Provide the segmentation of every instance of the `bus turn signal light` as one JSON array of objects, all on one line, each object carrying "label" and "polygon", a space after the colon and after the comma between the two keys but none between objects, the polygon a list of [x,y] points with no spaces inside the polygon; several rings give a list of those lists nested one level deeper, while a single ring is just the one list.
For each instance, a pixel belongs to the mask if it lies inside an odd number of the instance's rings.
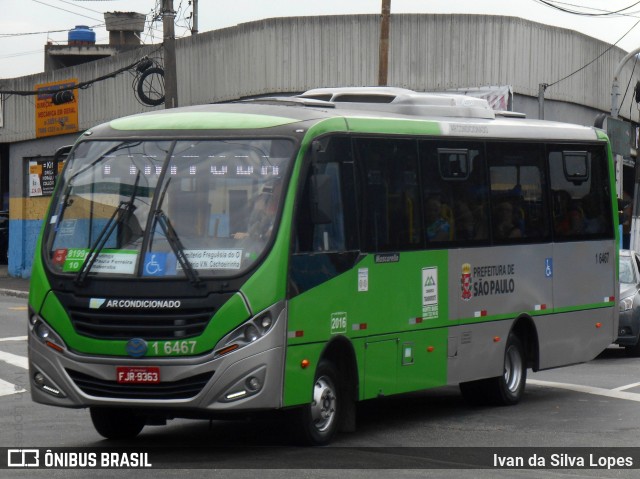
[{"label": "bus turn signal light", "polygon": [[304,369],[308,368],[310,364],[310,361],[307,359],[303,359],[301,362],[301,367]]},{"label": "bus turn signal light", "polygon": [[494,336],[493,338],[493,342],[498,343],[496,342],[500,342],[501,338],[498,336]]},{"label": "bus turn signal light", "polygon": [[233,344],[229,346],[221,349],[215,352],[215,356],[221,356],[231,352],[239,348],[238,344]]},{"label": "bus turn signal light", "polygon": [[602,323],[598,322],[597,322],[595,326],[597,327],[595,328],[600,328],[602,327]]},{"label": "bus turn signal light", "polygon": [[55,343],[51,341],[46,341],[45,344],[49,347],[59,352],[63,352],[64,350],[62,347]]}]

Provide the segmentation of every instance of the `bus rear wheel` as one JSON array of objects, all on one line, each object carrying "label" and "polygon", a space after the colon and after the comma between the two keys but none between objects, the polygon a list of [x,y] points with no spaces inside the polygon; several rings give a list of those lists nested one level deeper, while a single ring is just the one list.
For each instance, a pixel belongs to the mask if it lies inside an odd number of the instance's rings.
[{"label": "bus rear wheel", "polygon": [[143,416],[137,415],[127,409],[113,408],[91,407],[90,414],[94,427],[99,434],[108,439],[117,440],[134,438],[139,434],[145,425],[147,419]]},{"label": "bus rear wheel", "polygon": [[337,431],[342,404],[342,394],[338,387],[339,382],[337,373],[333,363],[322,359],[318,365],[313,386],[312,402],[298,411],[299,415],[298,427],[301,442],[306,445],[325,445],[329,443]]},{"label": "bus rear wheel", "polygon": [[460,383],[460,390],[467,401],[473,404],[506,406],[517,404],[523,396],[526,382],[526,361],[523,344],[517,335],[510,333],[505,350],[503,375],[482,380]]}]

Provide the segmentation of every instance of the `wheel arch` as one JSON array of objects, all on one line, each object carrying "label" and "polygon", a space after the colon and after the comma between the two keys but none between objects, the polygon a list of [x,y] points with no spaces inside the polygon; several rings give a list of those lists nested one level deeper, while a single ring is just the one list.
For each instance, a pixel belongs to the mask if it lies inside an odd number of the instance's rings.
[{"label": "wheel arch", "polygon": [[347,401],[344,401],[343,413],[340,420],[340,429],[344,432],[351,432],[355,431],[355,404],[358,400],[359,396],[359,379],[356,352],[352,343],[346,336],[336,336],[330,340],[320,355],[319,361],[327,360],[332,362],[338,372],[339,387],[342,390]]},{"label": "wheel arch", "polygon": [[537,329],[532,317],[526,314],[522,314],[515,320],[510,332],[516,335],[523,344],[526,358],[526,367],[535,371],[539,371],[539,339]]}]

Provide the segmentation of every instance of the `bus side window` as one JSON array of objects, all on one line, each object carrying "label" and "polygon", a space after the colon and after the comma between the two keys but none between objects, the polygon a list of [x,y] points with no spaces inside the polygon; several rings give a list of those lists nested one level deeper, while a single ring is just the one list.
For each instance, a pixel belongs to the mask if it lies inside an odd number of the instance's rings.
[{"label": "bus side window", "polygon": [[[608,173],[607,156],[603,147],[587,146],[563,145],[548,145],[548,157],[550,177],[550,185],[552,189],[554,238],[560,241],[569,241],[573,239],[582,239],[586,237],[601,238],[608,238],[613,236],[612,219],[609,205],[610,199],[610,193],[608,187]],[[582,179],[577,180],[569,174],[564,163],[565,159],[563,152],[581,150],[586,151],[586,166],[588,170]]]},{"label": "bus side window", "polygon": [[425,200],[425,224],[427,241],[432,246],[453,241],[462,243],[482,241],[488,239],[488,216],[486,209],[488,202],[485,163],[481,154],[483,150],[482,144],[476,142],[449,140],[431,140],[419,142],[422,177],[423,196]]},{"label": "bus side window", "polygon": [[340,186],[341,181],[340,174],[340,163],[327,163],[322,174],[328,175],[332,201],[331,219],[330,223],[314,225],[312,251],[345,251],[345,242],[343,210],[342,196]]},{"label": "bus side window", "polygon": [[417,154],[417,142],[412,140],[389,138],[384,139],[370,138],[360,138],[355,140],[355,146],[364,195],[363,210],[364,233],[363,248],[370,252],[382,252],[416,250],[422,247],[422,207],[420,193]]},{"label": "bus side window", "polygon": [[[339,137],[330,139],[329,145],[322,161],[310,166],[304,185],[300,203],[295,222],[295,241],[294,252],[299,253],[322,252],[340,252],[355,248],[357,226],[355,218],[355,194],[353,182],[353,166],[350,153],[350,143],[348,139]],[[331,196],[331,208],[329,221],[325,223],[313,223],[311,212],[311,179],[314,174],[324,175],[328,179]]]},{"label": "bus side window", "polygon": [[491,206],[493,238],[498,241],[518,242],[545,241],[549,236],[549,220],[547,212],[546,187],[546,175],[543,161],[541,145],[531,144],[510,145],[490,142],[487,146],[491,189]]}]

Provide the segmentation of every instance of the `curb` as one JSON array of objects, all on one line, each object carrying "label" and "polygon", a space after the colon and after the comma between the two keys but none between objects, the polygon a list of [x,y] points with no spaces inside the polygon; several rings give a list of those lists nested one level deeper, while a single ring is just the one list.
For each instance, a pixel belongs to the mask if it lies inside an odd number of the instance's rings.
[{"label": "curb", "polygon": [[28,292],[16,290],[6,289],[0,289],[0,295],[15,297],[20,298],[28,298],[29,294]]}]

